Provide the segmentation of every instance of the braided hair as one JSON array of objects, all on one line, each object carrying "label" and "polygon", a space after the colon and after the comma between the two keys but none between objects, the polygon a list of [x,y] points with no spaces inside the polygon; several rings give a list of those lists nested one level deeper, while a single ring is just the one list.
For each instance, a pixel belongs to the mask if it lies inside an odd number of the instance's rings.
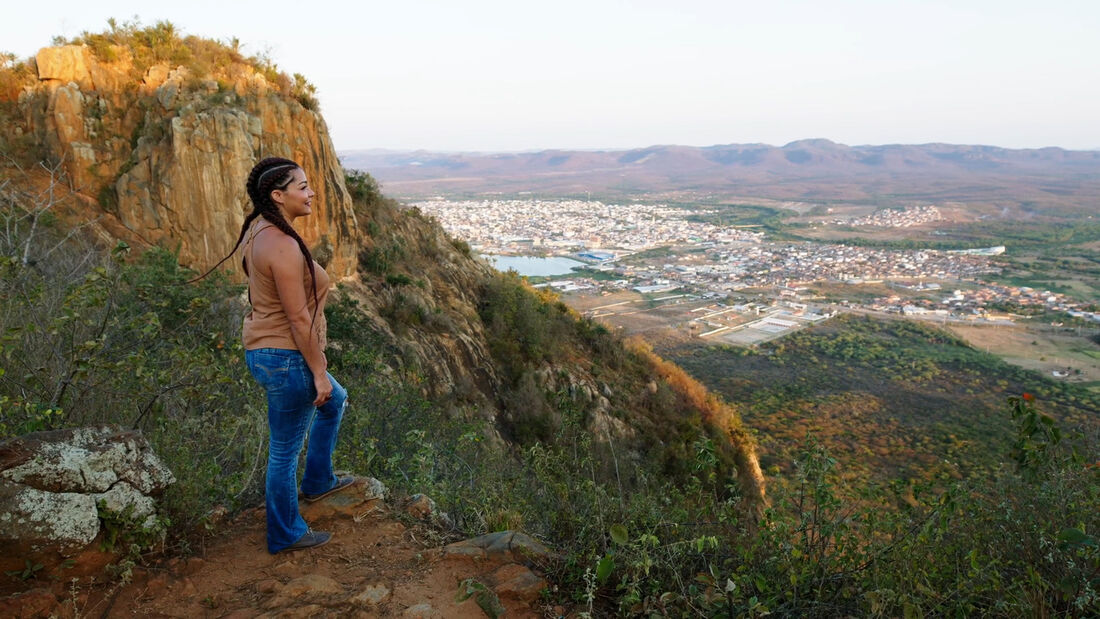
[{"label": "braided hair", "polygon": [[[286,190],[292,180],[293,171],[302,167],[292,160],[276,157],[270,157],[262,160],[253,167],[246,182],[246,189],[254,208],[246,217],[243,223],[236,243],[230,253],[199,278],[204,277],[231,257],[241,244],[249,227],[257,217],[262,217],[296,241],[304,257],[311,281],[314,303],[313,320],[316,318],[318,299],[315,269],[312,254],[301,237],[285,218],[271,197],[271,192],[275,190]],[[246,256],[241,258],[245,274],[249,276],[249,267]]]}]

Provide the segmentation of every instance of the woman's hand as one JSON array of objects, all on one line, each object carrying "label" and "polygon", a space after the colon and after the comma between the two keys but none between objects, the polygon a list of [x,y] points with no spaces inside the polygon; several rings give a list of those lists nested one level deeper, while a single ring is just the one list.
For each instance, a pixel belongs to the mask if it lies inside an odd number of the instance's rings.
[{"label": "woman's hand", "polygon": [[331,399],[333,388],[331,382],[328,377],[327,373],[323,373],[314,377],[314,382],[317,393],[317,396],[314,402],[314,406],[321,406],[326,403]]}]

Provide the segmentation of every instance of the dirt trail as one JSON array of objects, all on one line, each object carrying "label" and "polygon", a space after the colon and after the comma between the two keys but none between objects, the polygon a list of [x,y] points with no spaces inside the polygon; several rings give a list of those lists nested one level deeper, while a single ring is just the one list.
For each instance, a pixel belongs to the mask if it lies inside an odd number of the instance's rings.
[{"label": "dirt trail", "polygon": [[543,607],[538,593],[547,583],[509,555],[480,553],[466,541],[444,548],[433,528],[418,524],[406,526],[383,500],[366,496],[363,479],[353,486],[314,504],[302,506],[303,515],[315,530],[333,531],[334,537],[326,546],[272,556],[266,552],[263,508],[246,511],[224,527],[198,557],[171,560],[156,568],[135,568],[131,583],[66,590],[58,583],[52,590],[40,589],[24,593],[25,603],[5,609],[14,616],[103,617],[322,617],[405,617],[479,619],[488,616],[475,598],[457,601],[461,582],[473,578],[497,594],[481,601],[484,605],[497,604],[504,617],[552,617],[564,615],[564,609]]}]

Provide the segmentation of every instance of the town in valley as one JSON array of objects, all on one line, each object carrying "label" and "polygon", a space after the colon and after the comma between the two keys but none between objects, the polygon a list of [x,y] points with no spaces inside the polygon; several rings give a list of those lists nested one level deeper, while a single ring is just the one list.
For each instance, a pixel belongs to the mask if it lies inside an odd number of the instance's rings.
[{"label": "town in valley", "polygon": [[[490,256],[564,257],[576,261],[575,269],[548,277],[531,277],[532,285],[551,287],[578,311],[628,333],[673,327],[716,343],[750,346],[779,337],[842,312],[900,315],[959,327],[1037,327],[1020,323],[1035,315],[1064,317],[1080,329],[1100,329],[1100,314],[1092,304],[1061,292],[997,282],[1002,267],[995,259],[1007,249],[1002,245],[968,250],[892,249],[823,242],[769,240],[758,226],[717,225],[707,220],[708,209],[688,209],[664,203],[633,202],[617,203],[588,199],[543,199],[522,197],[491,199],[424,198],[409,205],[434,218],[454,237],[463,239],[479,254]],[[903,228],[943,225],[946,218],[934,204],[881,210],[845,220],[825,209],[821,222],[868,228]],[[1078,375],[1100,374],[1094,359],[1053,359],[1042,367],[1055,377]],[[1041,324],[1050,332],[1066,325],[1064,320]]]}]

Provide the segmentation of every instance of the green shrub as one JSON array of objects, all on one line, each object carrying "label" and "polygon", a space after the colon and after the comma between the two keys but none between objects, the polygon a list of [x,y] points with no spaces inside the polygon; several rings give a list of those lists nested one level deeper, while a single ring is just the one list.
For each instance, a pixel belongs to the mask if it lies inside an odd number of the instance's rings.
[{"label": "green shrub", "polygon": [[386,284],[392,286],[400,286],[412,284],[413,279],[404,274],[387,274],[385,278]]},{"label": "green shrub", "polygon": [[291,87],[291,96],[304,107],[309,110],[316,112],[320,109],[319,103],[316,97],[317,87],[312,84],[300,73],[293,74],[293,83]]},{"label": "green shrub", "polygon": [[262,75],[283,95],[292,98],[307,109],[314,111],[319,109],[315,86],[299,73],[292,78],[283,72],[264,54],[246,57],[240,53],[240,40],[234,39],[227,43],[190,35],[184,36],[175,25],[163,20],[146,27],[138,20],[119,22],[112,18],[107,21],[108,29],[97,33],[86,31],[73,38],[58,37],[53,41],[57,45],[87,45],[99,60],[109,63],[120,61],[125,53],[132,59],[132,77],[139,81],[148,68],[157,64],[167,64],[172,67],[184,66],[190,74],[189,88],[197,88],[206,79],[226,77],[228,68],[235,64],[246,64]]},{"label": "green shrub", "polygon": [[264,455],[262,394],[253,384],[241,360],[239,288],[216,275],[194,284],[186,283],[193,273],[179,267],[175,253],[155,248],[133,258],[122,243],[110,254],[70,239],[62,243],[56,231],[38,229],[39,244],[52,252],[48,260],[26,264],[9,256],[0,256],[0,305],[4,309],[0,321],[0,439],[35,430],[109,423],[142,429],[179,480],[164,496],[172,520],[185,525],[193,523],[218,502],[231,507],[255,501],[262,489],[262,460]]},{"label": "green shrub", "polygon": [[451,238],[450,241],[453,247],[463,255],[467,257],[472,257],[472,250],[468,242],[462,239]]}]

